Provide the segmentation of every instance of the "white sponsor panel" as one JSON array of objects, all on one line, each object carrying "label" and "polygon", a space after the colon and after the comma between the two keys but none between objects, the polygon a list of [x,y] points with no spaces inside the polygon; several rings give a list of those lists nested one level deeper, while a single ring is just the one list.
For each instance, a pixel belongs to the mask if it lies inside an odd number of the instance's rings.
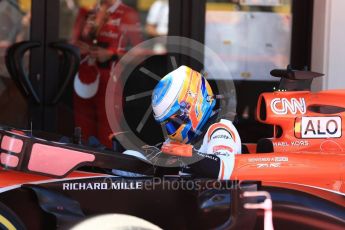
[{"label": "white sponsor panel", "polygon": [[276,98],[271,101],[271,109],[275,114],[280,115],[286,115],[289,113],[295,115],[299,113],[300,114],[305,114],[306,112],[306,106],[305,99],[303,98],[293,98],[289,99],[285,98]]},{"label": "white sponsor panel", "polygon": [[301,134],[302,138],[340,138],[342,135],[342,122],[340,117],[302,117],[301,126]]}]

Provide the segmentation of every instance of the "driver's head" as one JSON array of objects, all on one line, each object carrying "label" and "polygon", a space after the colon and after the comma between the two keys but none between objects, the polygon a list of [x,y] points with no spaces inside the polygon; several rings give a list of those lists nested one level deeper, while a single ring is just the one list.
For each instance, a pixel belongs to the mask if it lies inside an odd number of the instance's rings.
[{"label": "driver's head", "polygon": [[195,71],[190,68],[182,65],[181,67],[162,78],[153,91],[152,100],[152,105],[155,119],[165,127],[169,139],[184,143],[190,143],[194,137],[201,133],[201,130],[211,115],[216,102],[211,87],[207,81],[199,72]]}]

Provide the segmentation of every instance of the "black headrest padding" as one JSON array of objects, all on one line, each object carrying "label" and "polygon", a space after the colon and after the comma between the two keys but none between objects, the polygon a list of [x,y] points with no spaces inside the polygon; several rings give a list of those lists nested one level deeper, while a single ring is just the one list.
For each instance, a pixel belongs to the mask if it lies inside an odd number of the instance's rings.
[{"label": "black headrest padding", "polygon": [[274,152],[274,149],[272,141],[269,139],[262,139],[258,141],[257,146],[256,152],[259,153],[270,153]]},{"label": "black headrest padding", "polygon": [[249,154],[250,153],[248,147],[244,144],[242,144],[242,154]]}]

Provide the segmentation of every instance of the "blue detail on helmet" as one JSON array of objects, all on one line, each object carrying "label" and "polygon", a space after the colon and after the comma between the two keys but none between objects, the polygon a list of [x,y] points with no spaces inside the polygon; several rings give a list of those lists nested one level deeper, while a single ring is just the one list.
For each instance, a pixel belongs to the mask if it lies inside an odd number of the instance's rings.
[{"label": "blue detail on helmet", "polygon": [[[161,103],[164,98],[171,87],[175,87],[172,84],[173,80],[173,76],[170,74],[165,77],[158,83],[154,89],[152,96],[152,106],[156,106],[160,103]],[[175,100],[175,101],[171,106],[164,116],[158,118],[156,117],[157,122],[162,122],[166,120],[171,116],[177,112],[180,108],[180,106],[177,100]]]},{"label": "blue detail on helmet", "polygon": [[167,122],[165,125],[166,130],[168,135],[173,135],[175,132],[176,134],[176,132],[179,127],[180,126],[176,126],[173,122]]},{"label": "blue detail on helmet", "polygon": [[206,96],[203,94],[207,93],[206,87],[205,84],[205,79],[206,78],[202,77],[202,81],[201,88],[203,95]]},{"label": "blue detail on helmet", "polygon": [[212,112],[216,104],[216,101],[214,100],[211,105],[207,104],[206,103],[202,105],[204,112],[205,110],[204,115],[202,119],[198,125],[197,129],[196,127],[197,132],[201,132],[201,131],[203,127],[211,116],[212,114]]},{"label": "blue detail on helmet", "polygon": [[163,99],[166,94],[172,85],[172,77],[168,77],[164,78],[158,83],[154,89],[152,96],[152,105],[155,106],[159,104]]}]

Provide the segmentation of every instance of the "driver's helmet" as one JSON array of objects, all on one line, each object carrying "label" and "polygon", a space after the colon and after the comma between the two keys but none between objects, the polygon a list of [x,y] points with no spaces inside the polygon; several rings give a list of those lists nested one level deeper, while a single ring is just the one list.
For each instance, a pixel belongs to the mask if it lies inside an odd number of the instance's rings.
[{"label": "driver's helmet", "polygon": [[211,87],[205,78],[198,72],[186,66],[181,66],[161,79],[157,86],[155,88],[152,95],[152,105],[155,119],[166,129],[166,133],[169,139],[175,141],[183,143],[190,143],[192,139],[201,134],[201,131],[205,124],[212,114],[213,109],[216,103]]}]

